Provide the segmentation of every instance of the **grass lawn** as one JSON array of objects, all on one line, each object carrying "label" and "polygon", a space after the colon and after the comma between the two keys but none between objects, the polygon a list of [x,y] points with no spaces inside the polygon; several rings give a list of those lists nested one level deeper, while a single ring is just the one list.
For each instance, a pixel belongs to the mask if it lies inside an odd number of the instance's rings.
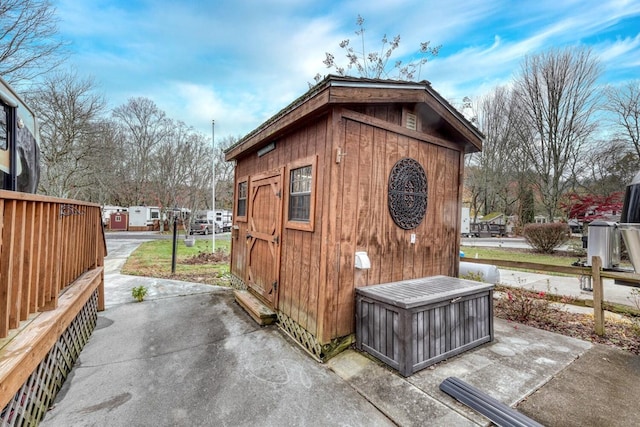
[{"label": "grass lawn", "polygon": [[576,254],[568,254],[564,252],[557,252],[553,254],[544,254],[536,253],[528,249],[500,248],[468,246],[461,246],[461,250],[465,253],[465,258],[475,258],[477,253],[477,258],[537,263],[542,264],[562,266],[571,266],[571,264],[579,259],[584,259],[585,255],[581,257]]},{"label": "grass lawn", "polygon": [[[157,240],[143,243],[128,259],[122,271],[125,274],[165,278],[171,278],[209,284],[223,285],[228,284],[230,240],[216,240],[216,254],[211,254],[211,239],[196,240],[194,247],[188,247],[184,244],[183,237],[179,237],[177,244],[176,271],[175,275],[171,275],[172,247],[172,240]],[[569,266],[580,257],[576,255],[570,255],[560,252],[552,255],[538,254],[528,249],[513,249],[467,246],[460,246],[466,258],[477,258],[531,262],[543,264]]]},{"label": "grass lawn", "polygon": [[216,253],[211,253],[212,240],[196,240],[194,247],[187,247],[181,237],[177,242],[175,275],[171,274],[173,240],[159,240],[142,243],[129,257],[122,270],[123,274],[163,278],[168,278],[215,285],[228,285],[230,240],[216,240]]}]

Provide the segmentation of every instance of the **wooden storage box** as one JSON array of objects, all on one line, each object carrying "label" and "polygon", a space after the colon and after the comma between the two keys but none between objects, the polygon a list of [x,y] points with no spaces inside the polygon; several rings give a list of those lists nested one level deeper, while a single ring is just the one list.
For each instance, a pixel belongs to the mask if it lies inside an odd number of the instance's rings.
[{"label": "wooden storage box", "polygon": [[429,277],[356,288],[356,342],[357,348],[370,354],[397,370],[406,377],[428,366],[482,344],[493,340],[493,285],[445,276]]}]

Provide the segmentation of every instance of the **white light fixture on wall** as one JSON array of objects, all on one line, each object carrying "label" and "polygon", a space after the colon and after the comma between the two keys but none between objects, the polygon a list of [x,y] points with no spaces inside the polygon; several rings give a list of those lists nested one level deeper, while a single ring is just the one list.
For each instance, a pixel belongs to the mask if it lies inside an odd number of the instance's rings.
[{"label": "white light fixture on wall", "polygon": [[355,268],[360,269],[370,269],[371,265],[370,260],[366,252],[355,252]]}]

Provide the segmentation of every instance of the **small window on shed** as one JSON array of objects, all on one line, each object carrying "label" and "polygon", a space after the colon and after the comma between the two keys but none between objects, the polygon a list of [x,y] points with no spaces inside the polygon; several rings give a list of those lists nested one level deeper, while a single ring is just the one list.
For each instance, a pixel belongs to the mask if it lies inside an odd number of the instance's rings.
[{"label": "small window on shed", "polygon": [[246,220],[247,212],[247,199],[248,181],[243,181],[238,183],[237,196],[237,205],[236,216],[238,220]]},{"label": "small window on shed", "polygon": [[307,231],[313,231],[313,223],[315,204],[315,190],[316,156],[298,161],[289,165],[288,170],[289,170],[287,186],[287,227]]},{"label": "small window on shed", "polygon": [[310,205],[312,178],[311,175],[312,169],[311,165],[291,170],[290,187],[289,210],[289,220],[294,221],[309,221],[310,215]]}]

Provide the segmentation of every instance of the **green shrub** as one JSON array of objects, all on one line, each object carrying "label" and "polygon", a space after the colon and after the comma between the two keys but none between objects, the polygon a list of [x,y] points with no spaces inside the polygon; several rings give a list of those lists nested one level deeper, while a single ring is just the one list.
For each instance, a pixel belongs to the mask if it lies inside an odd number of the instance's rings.
[{"label": "green shrub", "polygon": [[132,288],[132,295],[138,302],[142,302],[147,293],[147,288],[143,286],[140,286]]},{"label": "green shrub", "polygon": [[543,253],[552,253],[555,248],[563,244],[569,239],[570,233],[569,226],[565,223],[547,223],[545,224],[527,224],[524,228],[523,233],[526,240],[532,247],[535,251]]}]

